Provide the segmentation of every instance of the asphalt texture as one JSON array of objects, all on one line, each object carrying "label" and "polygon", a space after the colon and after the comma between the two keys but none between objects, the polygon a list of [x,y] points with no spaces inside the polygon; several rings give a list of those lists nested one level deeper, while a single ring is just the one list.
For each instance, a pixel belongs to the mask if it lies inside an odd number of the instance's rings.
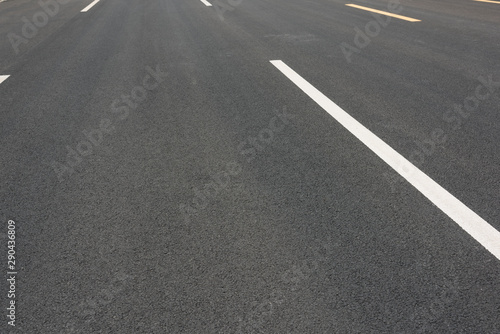
[{"label": "asphalt texture", "polygon": [[[269,62],[280,59],[403,156],[417,158],[417,167],[500,231],[500,4],[465,0],[403,0],[398,13],[422,21],[410,22],[349,7],[339,0],[209,0],[211,7],[198,0],[100,0],[88,12],[80,12],[92,1],[74,0],[49,7],[36,1],[10,0],[0,3],[0,75],[11,75],[0,84],[0,211],[3,277],[7,278],[8,220],[15,221],[15,298],[8,297],[9,281],[0,284],[3,333],[500,333],[500,261],[307,96]],[[366,0],[354,4],[389,12],[388,1]],[[7,306],[15,299],[15,328],[9,322]],[[22,33],[27,21],[35,27],[27,37]],[[477,93],[485,97],[471,107]],[[52,8],[52,17],[43,8]]]}]

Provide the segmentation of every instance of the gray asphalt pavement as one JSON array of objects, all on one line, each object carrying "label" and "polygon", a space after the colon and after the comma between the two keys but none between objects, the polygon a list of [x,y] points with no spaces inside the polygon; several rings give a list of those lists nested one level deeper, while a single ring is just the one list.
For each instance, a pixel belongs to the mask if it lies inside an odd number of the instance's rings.
[{"label": "gray asphalt pavement", "polygon": [[[44,1],[8,0],[0,3],[0,230],[3,276],[0,333],[483,333],[500,334],[500,30],[500,3],[463,0],[359,0],[352,2],[317,0],[99,0]],[[414,175],[395,169],[274,66],[272,60],[280,60],[467,207],[470,213],[482,218],[490,231],[473,221],[467,232],[455,217],[467,217],[455,206],[448,212],[413,185]],[[345,5],[352,4],[405,17],[393,17]]]}]

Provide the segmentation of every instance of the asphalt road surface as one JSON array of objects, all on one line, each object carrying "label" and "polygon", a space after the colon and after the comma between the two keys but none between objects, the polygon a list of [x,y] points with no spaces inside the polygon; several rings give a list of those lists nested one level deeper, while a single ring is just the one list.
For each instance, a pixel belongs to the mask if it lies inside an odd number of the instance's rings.
[{"label": "asphalt road surface", "polygon": [[0,333],[451,333],[500,334],[500,2],[463,0],[357,0],[351,3],[338,0],[59,0],[9,0],[0,2],[0,198],[2,294]]}]

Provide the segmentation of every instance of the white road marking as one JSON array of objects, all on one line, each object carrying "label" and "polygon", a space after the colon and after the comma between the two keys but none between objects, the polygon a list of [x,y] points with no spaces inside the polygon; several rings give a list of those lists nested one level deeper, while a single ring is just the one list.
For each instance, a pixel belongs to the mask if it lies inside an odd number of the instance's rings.
[{"label": "white road marking", "polygon": [[10,75],[0,75],[0,84],[7,79]]},{"label": "white road marking", "polygon": [[94,0],[93,2],[83,9],[82,8],[81,12],[86,12],[91,9],[94,5],[98,3],[101,0]]},{"label": "white road marking", "polygon": [[206,0],[200,0],[201,2],[207,6],[211,6],[213,5]]},{"label": "white road marking", "polygon": [[375,9],[357,5],[353,4],[346,4],[346,6],[349,6],[355,8],[380,14],[387,16],[389,16],[400,19],[412,22],[420,22],[421,20],[416,19],[400,15],[384,11],[377,10]]},{"label": "white road marking", "polygon": [[342,109],[280,60],[272,60],[271,63],[312,99],[349,131],[383,160],[461,227],[498,259],[500,260],[500,232],[498,231],[459,200],[421,171],[410,162]]}]

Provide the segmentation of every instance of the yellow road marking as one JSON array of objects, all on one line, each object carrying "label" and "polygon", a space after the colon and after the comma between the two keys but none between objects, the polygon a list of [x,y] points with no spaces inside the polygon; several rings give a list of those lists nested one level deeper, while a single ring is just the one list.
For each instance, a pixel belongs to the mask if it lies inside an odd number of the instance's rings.
[{"label": "yellow road marking", "polygon": [[[384,15],[389,16],[408,21],[413,22],[420,22],[421,20],[416,19],[400,15],[395,14],[388,12],[378,10],[366,7],[353,4],[346,4],[346,6],[348,6],[372,12],[377,13]],[[488,1],[486,0],[481,0],[482,1]],[[480,0],[476,0],[476,1],[480,1]]]},{"label": "yellow road marking", "polygon": [[489,3],[500,4],[500,1],[483,0],[482,0],[475,0],[473,1],[485,2]]}]

